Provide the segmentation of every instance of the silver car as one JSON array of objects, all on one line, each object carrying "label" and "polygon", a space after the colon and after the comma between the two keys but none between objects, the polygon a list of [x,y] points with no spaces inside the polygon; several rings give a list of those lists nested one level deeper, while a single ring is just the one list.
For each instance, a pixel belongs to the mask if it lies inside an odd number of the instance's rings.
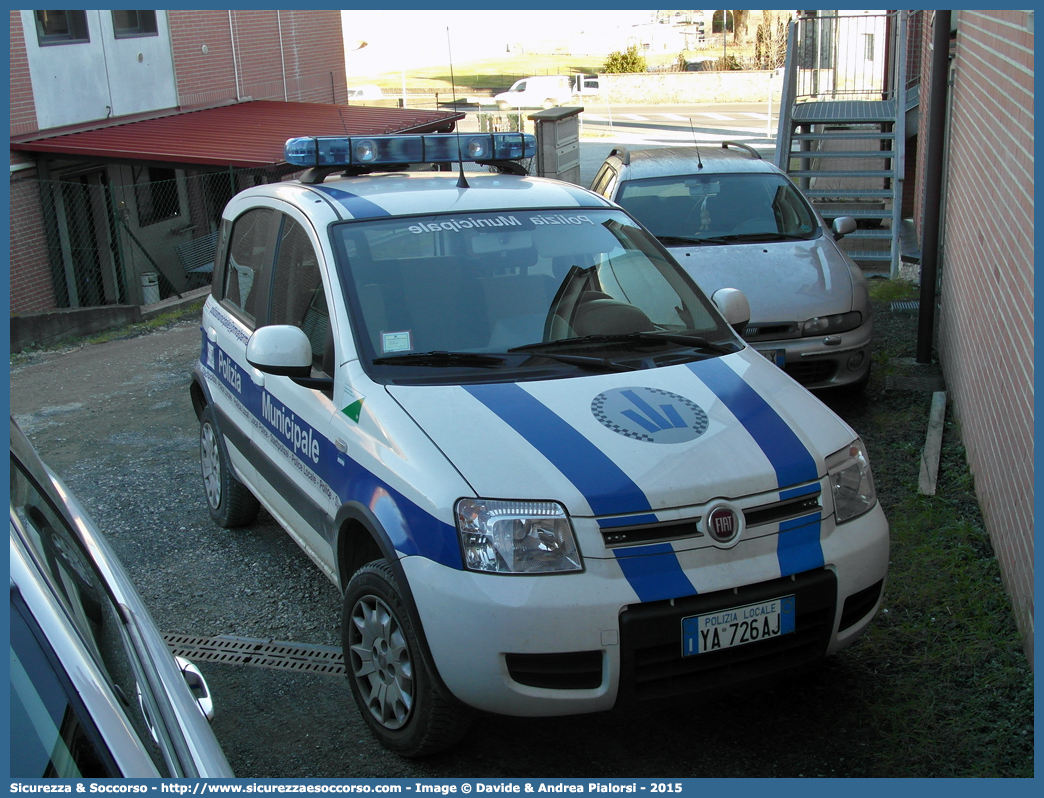
[{"label": "silver car", "polygon": [[45,466],[13,419],[10,423],[10,776],[21,778],[177,777],[232,777],[232,772],[208,722],[213,713],[208,687],[197,669],[188,661],[172,656],[133,585],[107,543],[64,484]]},{"label": "silver car", "polygon": [[743,334],[747,342],[809,389],[840,387],[861,390],[869,380],[873,320],[867,282],[861,270],[835,243],[857,226],[851,217],[836,218],[830,229],[788,177],[751,148],[728,141],[719,147],[678,147],[631,151],[614,148],[596,175],[590,189],[618,203],[655,235],[709,296],[722,287],[739,288],[749,300],[751,319]]}]

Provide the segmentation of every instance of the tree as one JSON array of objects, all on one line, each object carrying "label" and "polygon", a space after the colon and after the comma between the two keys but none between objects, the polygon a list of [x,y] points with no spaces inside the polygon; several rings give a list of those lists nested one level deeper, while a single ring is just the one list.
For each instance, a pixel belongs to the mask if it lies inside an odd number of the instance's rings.
[{"label": "tree", "polygon": [[608,55],[602,69],[602,73],[642,73],[647,71],[647,60],[640,50],[638,44],[629,46],[625,52],[615,51]]},{"label": "tree", "polygon": [[749,10],[736,10],[732,12],[733,16],[733,39],[735,44],[742,44],[746,42],[748,31]]},{"label": "tree", "polygon": [[771,70],[785,66],[786,55],[788,24],[791,18],[789,13],[778,11],[765,11],[763,23],[757,27],[755,41],[755,64],[758,69]]}]

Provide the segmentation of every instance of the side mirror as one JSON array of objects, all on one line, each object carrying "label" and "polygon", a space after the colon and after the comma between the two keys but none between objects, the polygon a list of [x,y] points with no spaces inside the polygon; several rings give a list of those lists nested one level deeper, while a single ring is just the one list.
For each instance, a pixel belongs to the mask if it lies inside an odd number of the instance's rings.
[{"label": "side mirror", "polygon": [[257,329],[251,336],[247,345],[246,359],[249,364],[263,373],[294,378],[310,378],[312,363],[312,351],[310,342],[307,336],[300,328],[289,325],[272,325]]},{"label": "side mirror", "polygon": [[742,337],[744,331],[750,320],[750,312],[749,303],[744,293],[738,289],[732,288],[723,288],[716,291],[711,297],[712,301],[721,313],[729,325]]},{"label": "side mirror", "polygon": [[854,232],[857,228],[857,224],[854,218],[849,216],[836,217],[832,224],[833,235],[835,240],[839,240],[848,234]]}]

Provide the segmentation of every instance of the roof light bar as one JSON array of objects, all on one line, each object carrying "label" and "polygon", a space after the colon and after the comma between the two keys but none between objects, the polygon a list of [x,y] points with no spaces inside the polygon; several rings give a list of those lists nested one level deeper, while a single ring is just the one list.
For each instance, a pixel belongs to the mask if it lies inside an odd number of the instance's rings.
[{"label": "roof light bar", "polygon": [[484,133],[480,134],[444,134],[335,137],[298,137],[287,140],[284,152],[287,163],[303,167],[374,166],[378,165],[467,161],[515,160],[534,156],[536,152],[536,139],[532,134],[518,133]]}]

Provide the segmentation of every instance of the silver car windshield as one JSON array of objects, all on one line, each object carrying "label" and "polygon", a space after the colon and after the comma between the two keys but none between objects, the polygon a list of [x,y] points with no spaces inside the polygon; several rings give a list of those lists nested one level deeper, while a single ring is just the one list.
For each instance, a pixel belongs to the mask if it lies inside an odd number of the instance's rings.
[{"label": "silver car windshield", "polygon": [[682,333],[715,341],[734,341],[731,331],[693,281],[625,214],[607,209],[506,211],[373,220],[340,224],[331,231],[361,353],[386,364],[395,355],[438,352],[467,353],[502,353],[530,345],[583,338],[585,347],[605,343],[605,337],[651,332]]},{"label": "silver car windshield", "polygon": [[702,240],[756,240],[759,236],[809,239],[819,235],[819,222],[797,188],[783,176],[769,173],[672,176],[622,182],[616,201],[660,238],[680,238]]}]

